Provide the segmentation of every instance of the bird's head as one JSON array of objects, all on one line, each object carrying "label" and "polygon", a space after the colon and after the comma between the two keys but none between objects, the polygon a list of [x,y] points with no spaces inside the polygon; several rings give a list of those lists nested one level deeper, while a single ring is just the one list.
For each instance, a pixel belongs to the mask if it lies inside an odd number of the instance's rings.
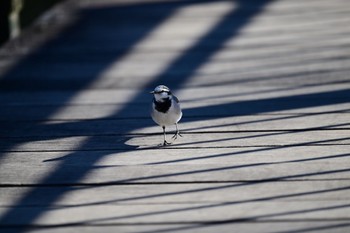
[{"label": "bird's head", "polygon": [[153,94],[156,101],[161,102],[165,101],[167,99],[171,98],[172,94],[169,88],[163,85],[159,85],[154,89],[155,90],[149,93]]}]

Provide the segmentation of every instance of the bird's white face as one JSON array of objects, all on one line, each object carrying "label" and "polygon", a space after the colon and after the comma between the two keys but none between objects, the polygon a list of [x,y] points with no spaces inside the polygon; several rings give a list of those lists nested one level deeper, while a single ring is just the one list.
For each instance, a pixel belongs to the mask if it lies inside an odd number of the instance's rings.
[{"label": "bird's white face", "polygon": [[156,101],[160,102],[158,101],[163,102],[166,98],[167,100],[170,96],[171,95],[167,92],[163,91],[164,92],[154,93],[154,96],[156,100]]},{"label": "bird's white face", "polygon": [[163,102],[163,101],[171,96],[171,92],[170,92],[169,88],[165,87],[167,86],[160,85],[155,88],[153,92],[151,92],[154,96],[157,102],[158,101]]}]

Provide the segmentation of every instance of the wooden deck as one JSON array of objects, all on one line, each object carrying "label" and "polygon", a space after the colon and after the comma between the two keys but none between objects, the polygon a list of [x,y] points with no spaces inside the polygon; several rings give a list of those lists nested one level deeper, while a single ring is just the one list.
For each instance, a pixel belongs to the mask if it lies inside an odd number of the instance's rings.
[{"label": "wooden deck", "polygon": [[[350,232],[350,26],[350,0],[313,0],[159,1],[96,1],[81,2],[65,28],[48,27],[43,31],[33,32],[51,35],[39,43],[29,43],[24,35],[20,41],[28,43],[28,54],[6,48],[0,50],[0,139],[0,232],[134,232],[224,232],[249,233]],[[167,84],[180,99],[185,114],[180,124],[183,136],[169,146],[161,148],[156,147],[162,140],[161,130],[149,117],[150,92],[157,84]]]}]

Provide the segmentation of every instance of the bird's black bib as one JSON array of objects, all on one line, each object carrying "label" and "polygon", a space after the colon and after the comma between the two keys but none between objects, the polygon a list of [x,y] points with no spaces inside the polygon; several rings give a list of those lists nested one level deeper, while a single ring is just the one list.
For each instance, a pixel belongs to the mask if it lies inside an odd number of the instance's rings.
[{"label": "bird's black bib", "polygon": [[164,99],[164,102],[159,102],[155,100],[155,99],[154,97],[153,101],[155,105],[155,109],[160,112],[165,113],[170,109],[171,105],[171,100],[170,98]]}]

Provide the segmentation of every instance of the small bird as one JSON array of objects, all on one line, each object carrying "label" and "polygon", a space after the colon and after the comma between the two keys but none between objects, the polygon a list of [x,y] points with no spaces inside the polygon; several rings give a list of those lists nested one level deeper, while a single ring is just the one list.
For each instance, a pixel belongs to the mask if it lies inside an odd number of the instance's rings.
[{"label": "small bird", "polygon": [[182,112],[180,106],[179,101],[176,96],[173,95],[168,87],[163,85],[159,85],[150,93],[154,95],[151,111],[151,116],[155,123],[161,126],[163,129],[164,142],[159,146],[164,146],[172,144],[166,141],[166,133],[165,129],[169,126],[175,124],[176,128],[176,132],[172,138],[176,140],[178,136],[182,137],[178,129],[178,123],[182,116]]}]

